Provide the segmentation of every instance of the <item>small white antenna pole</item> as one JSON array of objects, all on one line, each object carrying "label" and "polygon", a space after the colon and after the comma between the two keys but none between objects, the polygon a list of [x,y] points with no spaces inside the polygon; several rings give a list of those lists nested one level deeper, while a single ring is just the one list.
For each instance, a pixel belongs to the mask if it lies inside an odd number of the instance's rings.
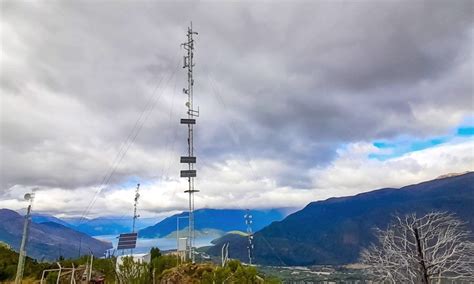
[{"label": "small white antenna pole", "polygon": [[29,201],[29,204],[27,208],[27,212],[25,216],[22,239],[20,248],[19,257],[16,276],[15,280],[15,284],[20,284],[22,281],[24,270],[26,254],[26,247],[28,239],[30,218],[31,210],[34,197],[34,193],[27,193],[24,197],[25,200]]},{"label": "small white antenna pole", "polygon": [[139,213],[138,215],[137,213],[137,209],[138,201],[140,196],[139,191],[140,184],[138,183],[135,191],[134,204],[134,212],[132,228],[132,233],[136,232],[135,231],[136,221],[136,219],[140,217]]},{"label": "small white antenna pole", "polygon": [[[132,233],[135,233],[136,221],[140,216],[141,215],[137,214],[137,210],[138,202],[140,196],[139,192],[140,184],[139,182],[136,187],[134,201],[134,211],[132,227]],[[134,248],[130,249],[131,256],[133,257],[133,249]]]},{"label": "small white antenna pole", "polygon": [[248,252],[249,264],[252,265],[253,255],[253,251],[254,247],[253,243],[253,239],[252,222],[253,224],[252,216],[249,209],[247,209],[247,211],[245,215],[244,216],[246,225],[247,225],[248,246]]},{"label": "small white antenna pole", "polygon": [[94,257],[92,252],[91,250],[90,266],[88,277],[88,284],[91,280],[92,273],[93,267],[93,257]]}]

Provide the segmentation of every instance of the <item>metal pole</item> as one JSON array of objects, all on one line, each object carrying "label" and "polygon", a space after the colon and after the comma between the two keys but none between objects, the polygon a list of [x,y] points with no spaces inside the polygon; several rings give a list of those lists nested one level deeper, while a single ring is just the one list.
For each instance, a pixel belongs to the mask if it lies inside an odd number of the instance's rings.
[{"label": "metal pole", "polygon": [[58,275],[57,279],[56,284],[59,284],[60,283],[60,279],[61,273],[62,268],[59,262],[57,262],[57,264],[59,267]]},{"label": "metal pole", "polygon": [[177,250],[176,248],[177,263],[177,266],[179,266],[179,217],[177,217],[177,221],[176,234]]},{"label": "metal pole", "polygon": [[[178,250],[179,250],[179,219],[183,219],[188,218],[189,220],[189,217],[187,216],[178,216],[177,219],[177,231],[176,229],[177,235],[177,256],[179,259],[180,255],[180,254]],[[183,255],[186,256],[186,254]],[[178,260],[177,260],[178,262],[180,261]]]},{"label": "metal pole", "polygon": [[26,255],[26,248],[28,237],[29,228],[29,224],[31,209],[34,196],[34,194],[32,193],[27,193],[24,198],[30,202],[27,208],[27,212],[25,216],[22,239],[20,247],[18,264],[17,269],[16,277],[15,280],[15,284],[20,284],[22,281],[24,270],[25,261]]},{"label": "metal pole", "polygon": [[[193,73],[192,75],[193,56],[192,28],[192,26],[190,30],[188,27],[188,118],[192,118],[191,110],[193,109]],[[188,179],[189,201],[189,217],[188,221],[189,245],[189,258],[194,264],[193,252],[192,254],[193,244],[193,213],[194,209],[192,205],[194,178],[190,177]],[[191,158],[193,155],[193,126],[190,124],[188,124],[188,154]],[[193,170],[193,164],[189,162],[188,166],[189,170]]]},{"label": "metal pole", "polygon": [[78,258],[82,257],[81,256],[81,252],[82,240],[82,234],[79,239],[80,242],[79,243]]},{"label": "metal pole", "polygon": [[75,280],[75,267],[73,262],[72,264],[72,268],[71,279],[70,284],[76,283]]},{"label": "metal pole", "polygon": [[91,251],[91,260],[89,272],[88,278],[88,282],[90,282],[91,278],[92,271],[93,267],[93,254]]}]

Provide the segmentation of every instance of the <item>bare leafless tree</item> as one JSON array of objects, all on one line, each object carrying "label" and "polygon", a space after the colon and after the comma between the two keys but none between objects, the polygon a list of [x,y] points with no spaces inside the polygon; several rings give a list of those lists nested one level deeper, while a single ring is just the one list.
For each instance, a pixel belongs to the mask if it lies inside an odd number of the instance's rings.
[{"label": "bare leafless tree", "polygon": [[378,244],[374,244],[362,252],[361,259],[363,263],[367,265],[367,273],[373,278],[383,283],[422,283],[426,284],[441,283],[442,279],[474,281],[474,244],[471,240],[470,232],[466,230],[464,224],[451,213],[428,213],[421,218],[413,214],[402,217],[397,216],[392,224],[385,230],[377,229]]}]

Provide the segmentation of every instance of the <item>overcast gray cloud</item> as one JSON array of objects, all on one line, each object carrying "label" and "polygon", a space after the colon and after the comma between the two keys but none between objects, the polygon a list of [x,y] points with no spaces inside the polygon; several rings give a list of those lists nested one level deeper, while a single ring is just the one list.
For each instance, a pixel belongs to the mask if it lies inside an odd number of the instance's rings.
[{"label": "overcast gray cloud", "polygon": [[[114,165],[115,159],[130,134],[134,143],[117,166],[109,184],[111,192],[131,180],[146,181],[174,196],[182,190],[177,184],[178,156],[185,151],[185,129],[177,123],[185,111],[182,90],[186,81],[181,65],[183,50],[179,48],[190,20],[199,33],[196,46],[196,79],[195,99],[202,112],[197,127],[196,144],[200,170],[210,181],[204,185],[210,187],[201,204],[211,206],[225,195],[215,188],[228,186],[244,195],[259,189],[275,196],[275,202],[269,206],[280,206],[281,194],[285,193],[291,206],[328,196],[320,192],[332,187],[315,183],[315,175],[337,172],[331,169],[340,159],[340,147],[400,137],[426,138],[449,133],[473,112],[473,1],[299,2],[233,2],[75,1],[24,2],[2,0],[1,5],[1,142],[0,146],[1,168],[0,199],[11,200],[14,188],[44,187],[57,190],[94,191]],[[471,160],[446,159],[442,169],[469,169]],[[227,170],[243,171],[247,166],[253,173],[237,175],[242,187],[228,185],[233,181]],[[171,200],[167,204],[158,204],[167,210],[180,208],[179,199]],[[361,179],[359,188],[369,189],[366,179]],[[438,174],[440,168],[418,178]],[[133,132],[138,119],[140,132]]]}]

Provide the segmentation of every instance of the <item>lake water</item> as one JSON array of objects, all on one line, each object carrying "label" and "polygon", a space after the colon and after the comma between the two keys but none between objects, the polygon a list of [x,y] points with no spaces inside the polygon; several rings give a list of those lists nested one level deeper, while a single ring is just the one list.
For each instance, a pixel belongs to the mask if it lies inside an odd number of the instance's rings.
[{"label": "lake water", "polygon": [[[132,251],[135,253],[148,253],[152,247],[158,247],[161,251],[170,250],[176,250],[177,243],[175,238],[156,238],[150,239],[138,238],[137,243],[137,247]],[[118,243],[118,237],[115,235],[106,235],[102,236],[95,236],[94,238],[101,240],[112,242],[113,247],[116,248]],[[211,242],[216,237],[211,237],[207,238],[196,238],[195,241],[196,247],[199,247],[212,245]]]}]

